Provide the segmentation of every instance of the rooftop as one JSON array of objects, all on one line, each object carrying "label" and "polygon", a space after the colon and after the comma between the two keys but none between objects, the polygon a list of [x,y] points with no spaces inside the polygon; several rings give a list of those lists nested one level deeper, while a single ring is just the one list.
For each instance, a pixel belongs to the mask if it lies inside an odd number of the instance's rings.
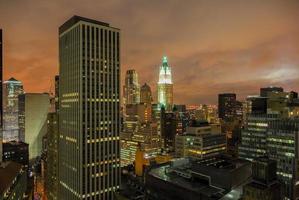
[{"label": "rooftop", "polygon": [[60,34],[64,32],[71,27],[77,23],[81,21],[86,22],[87,22],[100,25],[103,26],[109,27],[111,26],[107,23],[100,21],[99,21],[92,19],[87,18],[75,15],[68,20],[62,25],[59,28],[59,34]]},{"label": "rooftop", "polygon": [[0,164],[0,194],[3,194],[11,185],[16,176],[18,175],[22,168],[22,165],[14,162],[8,162]]}]

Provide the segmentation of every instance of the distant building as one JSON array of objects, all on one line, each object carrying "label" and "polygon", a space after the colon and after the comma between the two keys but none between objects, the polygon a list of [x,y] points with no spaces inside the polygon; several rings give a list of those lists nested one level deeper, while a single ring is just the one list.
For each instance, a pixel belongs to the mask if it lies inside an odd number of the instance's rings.
[{"label": "distant building", "polygon": [[174,199],[179,200],[204,200],[227,199],[239,199],[241,196],[241,189],[251,175],[251,164],[248,162],[243,160],[235,159],[223,156],[219,156],[210,158],[197,160],[183,158],[179,159],[175,159],[169,163],[154,167],[150,169],[146,176],[145,182],[147,199],[158,200],[170,200]]},{"label": "distant building", "polygon": [[268,97],[268,93],[271,92],[282,92],[284,91],[282,87],[267,87],[263,88],[260,88],[260,96],[263,97]]},{"label": "distant building", "polygon": [[47,142],[46,147],[46,150],[47,148],[45,167],[45,187],[47,198],[49,200],[57,200],[58,198],[58,145],[59,141],[58,122],[58,114],[56,113],[50,113],[49,112],[48,117]]},{"label": "distant building", "polygon": [[19,134],[18,113],[19,109],[18,98],[19,95],[24,93],[23,86],[22,82],[17,80],[13,78],[8,79],[10,80],[4,81],[3,86],[3,140],[4,142],[15,141],[20,141]]},{"label": "distant building", "polygon": [[25,142],[25,143],[29,144],[29,160],[33,159],[41,155],[42,151],[43,137],[47,132],[47,117],[50,105],[49,94],[45,93],[27,93],[19,95],[19,119],[20,137],[21,141]]},{"label": "distant building", "polygon": [[25,194],[27,187],[27,174],[22,165],[18,163],[12,162],[6,162],[0,164],[0,200],[22,200],[25,195]]},{"label": "distant building", "polygon": [[257,159],[253,160],[252,165],[252,181],[244,186],[243,189],[243,200],[281,200],[281,185],[277,180],[276,169],[277,171],[276,161],[274,160],[269,160],[268,158],[262,157]]},{"label": "distant building", "polygon": [[226,93],[222,94],[219,94],[218,97],[218,113],[219,118],[225,121],[230,121],[234,119],[235,119],[236,115],[236,94],[232,93]]},{"label": "distant building", "polygon": [[138,75],[136,71],[134,70],[127,70],[125,78],[125,83],[123,91],[124,99],[124,105],[131,104],[139,104],[140,102],[140,86],[138,80]]},{"label": "distant building", "polygon": [[152,98],[152,93],[151,89],[149,85],[145,83],[144,86],[143,84],[140,90],[140,101],[141,103],[145,103],[151,105],[153,99]]},{"label": "distant building", "polygon": [[205,158],[215,156],[225,152],[226,148],[226,135],[221,133],[221,129],[219,124],[210,124],[205,121],[195,121],[187,128],[186,133],[180,135],[176,135],[175,140],[175,152],[178,157],[186,157]]},{"label": "distant building", "polygon": [[163,57],[162,64],[160,67],[159,75],[158,90],[158,103],[160,107],[164,107],[166,111],[172,111],[173,107],[173,87],[172,76],[172,72],[171,68],[168,63],[167,57]]},{"label": "distant building", "polygon": [[3,143],[3,161],[13,161],[17,163],[19,163],[27,167],[29,166],[29,145],[23,142],[20,142],[13,141],[9,142]]},{"label": "distant building", "polygon": [[175,146],[175,139],[177,128],[177,123],[176,116],[174,112],[168,112],[164,111],[164,108],[162,108],[161,113],[161,123],[160,125],[161,135],[164,145],[164,149],[166,149],[172,151],[174,150]]}]

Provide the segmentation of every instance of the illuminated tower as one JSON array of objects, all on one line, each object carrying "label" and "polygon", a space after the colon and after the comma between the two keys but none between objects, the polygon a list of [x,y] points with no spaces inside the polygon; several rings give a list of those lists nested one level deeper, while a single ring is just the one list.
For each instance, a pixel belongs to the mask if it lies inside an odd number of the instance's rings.
[{"label": "illuminated tower", "polygon": [[158,88],[158,102],[160,107],[164,107],[166,111],[171,111],[173,106],[173,84],[172,79],[171,68],[168,64],[167,58],[168,57],[164,56],[162,61],[162,65],[160,67],[159,77]]},{"label": "illuminated tower", "polygon": [[136,71],[134,70],[127,70],[125,79],[124,92],[124,105],[132,104],[136,104],[140,103],[140,87],[138,81],[138,75]]},{"label": "illuminated tower", "polygon": [[24,93],[23,86],[22,82],[17,80],[13,78],[11,78],[8,80],[3,82],[3,140],[4,142],[13,141],[18,141],[20,140],[19,136],[18,111],[19,113],[18,104],[18,97],[19,95]]},{"label": "illuminated tower", "polygon": [[65,200],[115,200],[114,191],[118,189],[120,185],[120,150],[119,146],[120,120],[120,30],[111,26],[107,23],[102,22],[77,16],[74,16],[62,25],[59,29],[59,111],[59,145],[58,164],[59,174],[58,199]]}]

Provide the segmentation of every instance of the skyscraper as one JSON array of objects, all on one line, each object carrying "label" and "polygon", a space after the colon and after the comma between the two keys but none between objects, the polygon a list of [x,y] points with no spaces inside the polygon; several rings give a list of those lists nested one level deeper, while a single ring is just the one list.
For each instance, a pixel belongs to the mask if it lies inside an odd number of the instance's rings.
[{"label": "skyscraper", "polygon": [[152,94],[151,89],[149,85],[145,83],[146,84],[142,85],[140,92],[140,101],[141,103],[145,103],[151,105],[152,101]]},{"label": "skyscraper", "polygon": [[42,151],[43,140],[43,136],[45,136],[47,132],[47,117],[50,107],[50,103],[49,94],[45,93],[28,93],[19,95],[19,114],[18,118],[19,124],[19,137],[22,142],[29,144],[29,159],[33,159],[41,155]]},{"label": "skyscraper", "polygon": [[124,105],[132,104],[136,104],[140,103],[140,87],[138,81],[138,75],[136,71],[134,70],[127,70],[125,80],[124,91]]},{"label": "skyscraper", "polygon": [[19,106],[18,103],[18,95],[22,94],[24,93],[23,86],[22,82],[17,80],[13,77],[3,83],[3,140],[4,142],[13,141],[18,141],[20,140],[19,136],[18,115]]},{"label": "skyscraper", "polygon": [[236,94],[232,93],[225,93],[223,94],[219,94],[218,97],[218,108],[219,118],[225,121],[233,120],[236,115]]},{"label": "skyscraper", "polygon": [[3,69],[3,49],[2,51],[3,46],[2,33],[2,29],[0,29],[0,163],[2,160],[2,140],[3,120],[3,104],[2,100],[3,96],[2,93],[2,89]]},{"label": "skyscraper", "polygon": [[173,86],[172,77],[171,68],[168,64],[168,61],[166,56],[164,56],[162,60],[162,64],[160,67],[159,75],[158,90],[158,102],[160,107],[164,107],[166,111],[171,111],[173,106]]},{"label": "skyscraper", "polygon": [[119,146],[120,118],[120,30],[111,26],[107,23],[102,22],[77,16],[73,16],[59,28],[59,59],[60,64],[59,91],[59,173],[58,199],[70,200],[89,199],[94,199],[107,200],[114,199],[113,191],[119,188],[120,182],[120,151]]}]

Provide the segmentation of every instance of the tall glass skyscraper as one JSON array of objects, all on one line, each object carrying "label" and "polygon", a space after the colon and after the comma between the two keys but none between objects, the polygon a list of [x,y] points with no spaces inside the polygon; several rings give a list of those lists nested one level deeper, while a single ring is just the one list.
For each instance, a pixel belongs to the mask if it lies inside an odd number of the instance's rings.
[{"label": "tall glass skyscraper", "polygon": [[138,80],[138,75],[136,71],[134,70],[127,70],[125,79],[125,83],[123,93],[124,91],[124,105],[132,104],[136,104],[140,103],[140,86]]},{"label": "tall glass skyscraper", "polygon": [[158,102],[160,107],[164,107],[166,111],[171,111],[173,106],[173,85],[172,78],[171,67],[168,65],[168,61],[166,55],[162,60],[162,64],[160,67],[159,75],[158,90]]},{"label": "tall glass skyscraper", "polygon": [[15,79],[16,78],[11,78],[8,80],[3,82],[3,140],[4,142],[13,141],[18,141],[20,140],[19,136],[18,111],[19,113],[18,97],[19,95],[24,93],[23,86],[22,82]]},{"label": "tall glass skyscraper", "polygon": [[60,64],[59,89],[59,184],[58,199],[69,200],[83,199],[114,200],[113,191],[119,188],[120,182],[120,151],[119,147],[120,119],[120,30],[111,26],[106,23],[77,16],[73,16],[59,28],[59,60]]}]

